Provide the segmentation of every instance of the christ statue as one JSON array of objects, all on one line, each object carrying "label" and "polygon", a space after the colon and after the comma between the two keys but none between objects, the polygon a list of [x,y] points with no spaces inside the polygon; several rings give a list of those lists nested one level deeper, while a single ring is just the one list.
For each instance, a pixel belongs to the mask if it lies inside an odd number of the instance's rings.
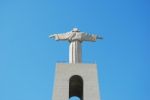
[{"label": "christ statue", "polygon": [[80,63],[82,62],[81,58],[81,54],[82,50],[81,47],[81,43],[84,41],[89,41],[94,42],[98,39],[102,39],[102,37],[97,35],[85,33],[86,32],[80,32],[79,29],[75,28],[73,28],[73,30],[69,32],[58,34],[49,35],[49,38],[52,38],[56,40],[65,40],[70,42],[69,51],[69,63]]}]

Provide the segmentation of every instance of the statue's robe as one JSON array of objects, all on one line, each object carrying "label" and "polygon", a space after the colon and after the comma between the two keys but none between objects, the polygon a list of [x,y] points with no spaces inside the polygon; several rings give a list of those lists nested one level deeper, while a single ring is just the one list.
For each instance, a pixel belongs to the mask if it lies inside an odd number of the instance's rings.
[{"label": "statue's robe", "polygon": [[81,63],[82,61],[81,57],[82,53],[81,42],[84,41],[89,41],[93,42],[97,40],[96,39],[100,38],[96,35],[92,34],[91,35],[83,32],[81,32],[77,30],[78,31],[73,31],[65,33],[59,34],[55,34],[50,36],[50,38],[54,38],[56,40],[66,40],[70,42],[69,51],[69,63]]}]

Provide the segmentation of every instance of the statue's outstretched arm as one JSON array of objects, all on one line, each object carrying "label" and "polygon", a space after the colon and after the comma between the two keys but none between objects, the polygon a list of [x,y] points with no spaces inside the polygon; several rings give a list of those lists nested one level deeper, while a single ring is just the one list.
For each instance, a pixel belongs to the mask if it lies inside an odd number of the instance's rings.
[{"label": "statue's outstretched arm", "polygon": [[94,34],[82,33],[82,41],[96,41],[98,39],[102,39],[102,37]]},{"label": "statue's outstretched arm", "polygon": [[56,40],[67,40],[68,38],[68,33],[63,33],[61,34],[57,34],[49,35],[49,38],[52,38]]}]

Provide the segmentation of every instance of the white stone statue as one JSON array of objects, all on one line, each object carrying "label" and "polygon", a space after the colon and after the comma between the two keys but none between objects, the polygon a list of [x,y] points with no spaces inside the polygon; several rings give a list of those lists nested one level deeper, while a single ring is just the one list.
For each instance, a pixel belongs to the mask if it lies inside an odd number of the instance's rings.
[{"label": "white stone statue", "polygon": [[81,53],[82,51],[81,46],[81,42],[85,41],[89,41],[94,42],[98,39],[102,39],[102,37],[97,35],[84,33],[85,32],[80,32],[77,28],[73,28],[73,29],[72,31],[60,34],[57,34],[49,35],[49,38],[52,38],[56,40],[66,40],[70,42],[69,51],[69,63],[80,63],[82,62],[81,57]]}]

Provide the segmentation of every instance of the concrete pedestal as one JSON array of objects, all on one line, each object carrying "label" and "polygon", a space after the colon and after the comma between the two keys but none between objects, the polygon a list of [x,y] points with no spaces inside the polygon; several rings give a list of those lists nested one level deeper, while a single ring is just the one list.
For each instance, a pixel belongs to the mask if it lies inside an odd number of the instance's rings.
[{"label": "concrete pedestal", "polygon": [[[55,80],[54,87],[53,96],[53,100],[69,100],[69,97],[72,96],[73,96],[73,94],[79,94],[75,92],[80,91],[83,89],[83,94],[81,93],[78,95],[82,95],[84,97],[80,99],[83,100],[100,100],[99,86],[98,81],[97,67],[96,64],[68,64],[58,63],[60,64],[56,64]],[[82,78],[83,82],[83,88],[81,85],[78,78],[72,79],[73,80],[71,84],[70,80],[71,82],[71,77],[76,76],[74,75],[80,76]],[[75,91],[73,92],[69,92],[71,91]],[[75,83],[75,84],[73,83],[74,81]],[[69,88],[72,87],[74,88]],[[75,90],[70,90],[73,89]],[[78,88],[79,86],[79,90]],[[77,95],[74,95],[75,96]]]}]

